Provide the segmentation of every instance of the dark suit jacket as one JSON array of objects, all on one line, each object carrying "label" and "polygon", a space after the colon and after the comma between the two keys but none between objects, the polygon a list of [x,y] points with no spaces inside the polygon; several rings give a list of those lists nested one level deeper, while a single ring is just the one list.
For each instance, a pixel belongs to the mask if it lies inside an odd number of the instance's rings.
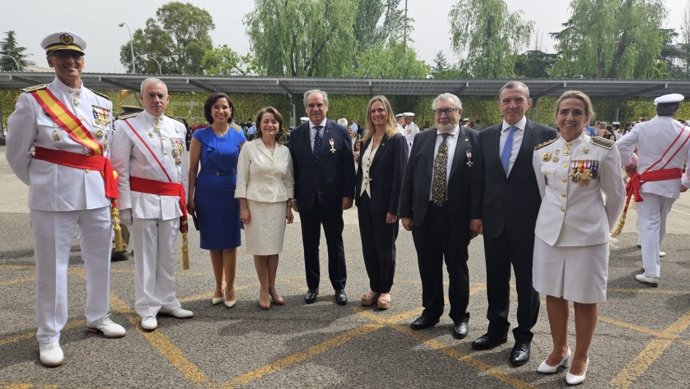
[{"label": "dark suit jacket", "polygon": [[[385,212],[397,214],[399,205],[399,199],[406,161],[408,156],[408,146],[406,140],[401,134],[397,133],[390,138],[385,134],[376,152],[369,170],[369,187],[371,200],[370,205],[371,210],[375,212]],[[357,171],[355,191],[355,199],[359,202],[362,178],[362,164],[360,159],[359,169]],[[371,142],[371,138],[362,145],[360,155],[363,156],[364,152]]]},{"label": "dark suit jacket", "polygon": [[541,125],[528,119],[521,146],[508,178],[503,169],[500,159],[499,147],[501,124],[491,126],[480,133],[476,154],[477,164],[474,177],[474,188],[472,198],[472,219],[482,219],[485,237],[498,238],[505,228],[512,239],[523,241],[534,240],[534,229],[540,205],[541,199],[532,164],[533,151],[536,145],[557,137],[557,132],[552,128]]},{"label": "dark suit jacket", "polygon": [[[437,129],[433,128],[421,132],[416,135],[405,172],[400,200],[400,218],[412,218],[414,226],[421,226],[424,222],[429,204],[429,196],[431,187]],[[461,126],[448,182],[448,207],[452,229],[451,236],[462,237],[469,241],[471,237],[469,227],[471,194],[472,190],[472,172],[475,168],[474,155],[478,135],[476,131]]]},{"label": "dark suit jacket", "polygon": [[[309,123],[305,123],[293,130],[290,136],[289,148],[292,156],[295,185],[295,197],[299,210],[311,210],[317,197],[321,205],[326,208],[341,208],[343,197],[354,198],[355,173],[353,156],[350,136],[345,128],[330,120],[327,120],[323,134],[320,153],[318,159],[314,158],[311,145]],[[331,139],[335,150],[331,153]]]}]

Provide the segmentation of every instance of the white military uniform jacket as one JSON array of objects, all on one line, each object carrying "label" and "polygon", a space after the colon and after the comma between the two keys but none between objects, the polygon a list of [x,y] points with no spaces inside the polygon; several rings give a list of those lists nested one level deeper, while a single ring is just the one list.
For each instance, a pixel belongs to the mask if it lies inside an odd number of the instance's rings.
[{"label": "white military uniform jacket", "polygon": [[269,203],[282,202],[294,197],[294,185],[292,160],[289,149],[285,146],[277,144],[273,153],[266,147],[261,139],[257,138],[245,144],[240,151],[237,168],[237,179],[235,193],[235,198],[244,198],[255,201]]},{"label": "white military uniform jacket", "polygon": [[[158,129],[155,128],[155,117],[147,112],[143,111],[134,115],[125,117],[115,122],[115,131],[112,147],[112,162],[119,175],[119,195],[118,206],[120,210],[132,208],[132,218],[169,220],[182,216],[178,196],[164,196],[138,192],[130,190],[130,176],[159,181],[169,182],[156,160],[161,162],[173,183],[182,183],[186,194],[188,183],[188,158],[185,146],[186,129],[183,124],[164,115]],[[141,142],[142,139],[155,154],[155,158]],[[133,130],[124,121],[126,120],[135,129]],[[140,136],[135,136],[134,131]]]},{"label": "white military uniform jacket", "polygon": [[[664,153],[681,131],[685,131],[678,140],[672,151],[667,154],[662,161],[655,166],[653,170],[659,169],[668,162],[665,168],[682,168],[685,160],[690,159],[690,140],[681,147],[680,146],[690,133],[690,128],[682,129],[686,126],[669,116],[657,116],[650,120],[637,124],[629,132],[616,142],[621,155],[622,166],[629,166],[632,162],[632,157],[636,147],[638,156],[637,171],[641,174],[650,168]],[[643,183],[640,190],[641,193],[651,193],[668,198],[675,199],[679,198],[681,178],[669,180],[657,181],[651,181]],[[690,181],[686,173],[682,179],[682,184],[686,187],[690,185]],[[677,148],[681,149],[676,153]]]},{"label": "white military uniform jacket", "polygon": [[[93,209],[109,206],[110,202],[105,196],[105,184],[100,172],[78,169],[45,161],[34,159],[31,151],[34,146],[43,148],[85,154],[86,148],[70,138],[67,132],[56,124],[44,111],[35,98],[28,93],[22,93],[17,100],[15,111],[9,116],[6,156],[12,170],[25,184],[29,185],[29,208],[44,211],[67,211]],[[112,135],[112,105],[111,101],[83,86],[74,90],[56,78],[46,86],[84,125],[96,141],[104,145],[104,155],[108,156],[108,148]]]},{"label": "white military uniform jacket", "polygon": [[571,246],[587,246],[608,243],[611,229],[614,225],[623,207],[625,195],[625,190],[620,163],[620,155],[614,143],[598,136],[593,138],[584,133],[579,137],[568,143],[561,137],[537,146],[533,155],[533,166],[542,197],[542,201],[535,229],[535,235],[549,245],[562,247]]},{"label": "white military uniform jacket", "polygon": [[410,151],[411,151],[414,140],[415,135],[420,132],[420,131],[417,125],[413,122],[409,123],[411,124],[402,127],[401,134],[406,138]]}]

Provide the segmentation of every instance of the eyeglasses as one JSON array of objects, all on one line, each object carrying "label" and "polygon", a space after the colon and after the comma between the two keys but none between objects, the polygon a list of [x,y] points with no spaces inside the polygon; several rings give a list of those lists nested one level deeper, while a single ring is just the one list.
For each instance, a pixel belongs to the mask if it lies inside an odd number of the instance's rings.
[{"label": "eyeglasses", "polygon": [[438,116],[440,116],[443,114],[450,115],[451,113],[459,111],[459,108],[446,108],[444,109],[437,109],[433,110],[433,113]]}]

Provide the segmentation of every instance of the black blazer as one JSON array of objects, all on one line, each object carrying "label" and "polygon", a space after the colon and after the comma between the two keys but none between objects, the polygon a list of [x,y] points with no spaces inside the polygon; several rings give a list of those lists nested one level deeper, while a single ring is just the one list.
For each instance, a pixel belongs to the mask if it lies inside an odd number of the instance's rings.
[{"label": "black blazer", "polygon": [[[416,135],[405,171],[401,193],[399,214],[401,218],[412,218],[414,226],[421,226],[424,222],[429,204],[437,131],[436,127],[421,132]],[[468,242],[471,238],[469,227],[471,193],[473,189],[472,173],[476,166],[474,152],[477,142],[477,131],[461,126],[448,182],[448,206],[452,231],[452,236],[465,238]]]},{"label": "black blazer", "polygon": [[323,134],[321,149],[317,160],[313,157],[311,145],[309,123],[305,123],[293,130],[290,136],[289,147],[293,163],[295,197],[299,209],[307,211],[311,209],[317,196],[321,205],[326,208],[340,208],[344,197],[353,198],[354,192],[355,170],[350,136],[345,128],[330,120],[327,120]]},{"label": "black blazer", "polygon": [[499,144],[502,124],[492,126],[479,133],[474,184],[475,188],[472,197],[472,219],[482,219],[485,237],[498,238],[505,228],[510,238],[520,241],[529,241],[534,239],[534,230],[541,200],[532,162],[533,151],[536,145],[557,137],[557,133],[555,129],[527,120],[525,131],[521,146],[509,176],[506,176],[500,161]]},{"label": "black blazer", "polygon": [[[377,150],[369,170],[370,208],[375,212],[386,212],[394,214],[398,213],[400,191],[402,184],[403,176],[408,154],[408,145],[406,140],[401,134],[397,133],[390,138],[385,134]],[[361,157],[356,177],[355,197],[358,204],[362,186],[362,164]],[[361,146],[360,156],[364,156],[364,152],[371,142],[371,138]]]}]

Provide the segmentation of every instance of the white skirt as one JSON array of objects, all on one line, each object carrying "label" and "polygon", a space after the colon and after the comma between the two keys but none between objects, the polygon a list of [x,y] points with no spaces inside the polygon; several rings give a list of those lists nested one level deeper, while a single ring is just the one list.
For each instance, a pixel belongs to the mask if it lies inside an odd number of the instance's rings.
[{"label": "white skirt", "polygon": [[609,248],[608,243],[589,246],[561,247],[551,247],[536,236],[535,241],[533,259],[533,285],[536,291],[542,294],[558,297],[574,302],[588,304],[605,302],[606,298],[608,270]]},{"label": "white skirt", "polygon": [[287,201],[281,202],[271,203],[248,200],[248,206],[250,213],[250,223],[244,225],[245,235],[245,245],[247,253],[253,255],[273,255],[281,253],[283,249],[284,234],[286,225],[286,213]]}]

